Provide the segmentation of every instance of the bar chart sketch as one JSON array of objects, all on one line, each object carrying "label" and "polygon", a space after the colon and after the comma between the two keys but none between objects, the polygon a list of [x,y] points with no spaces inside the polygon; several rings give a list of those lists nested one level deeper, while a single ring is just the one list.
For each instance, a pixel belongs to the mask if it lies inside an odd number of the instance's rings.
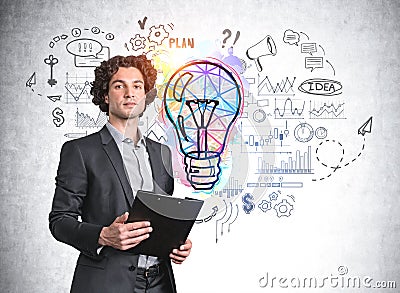
[{"label": "bar chart sketch", "polygon": [[214,195],[216,196],[230,198],[238,195],[243,191],[243,187],[240,183],[239,185],[239,181],[233,177],[230,177],[228,182],[224,187],[223,189],[218,191],[214,191]]},{"label": "bar chart sketch", "polygon": [[311,161],[311,146],[308,146],[307,151],[302,153],[299,149],[292,155],[294,156],[290,156],[285,160],[280,160],[274,164],[268,163],[260,157],[258,158],[257,169],[257,174],[313,174],[313,171]]}]

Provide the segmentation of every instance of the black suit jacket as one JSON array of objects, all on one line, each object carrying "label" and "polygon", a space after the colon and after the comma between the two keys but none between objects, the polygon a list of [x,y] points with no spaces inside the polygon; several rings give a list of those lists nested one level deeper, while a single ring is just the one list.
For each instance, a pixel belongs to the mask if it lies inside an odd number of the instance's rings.
[{"label": "black suit jacket", "polygon": [[[71,292],[86,292],[103,293],[116,292],[133,292],[136,278],[138,255],[117,250],[110,247],[104,247],[99,255],[97,253],[99,236],[102,228],[111,224],[117,217],[129,210],[133,202],[134,196],[124,169],[122,158],[116,143],[106,127],[102,127],[101,131],[85,137],[67,142],[62,147],[56,181],[56,187],[51,211],[49,217],[50,230],[53,236],[58,240],[74,247],[81,252],[78,259],[72,284]],[[174,183],[172,172],[171,154],[168,147],[146,138],[146,143],[153,175],[154,193],[173,194]],[[175,283],[170,260],[165,260],[171,284],[175,289]]]}]

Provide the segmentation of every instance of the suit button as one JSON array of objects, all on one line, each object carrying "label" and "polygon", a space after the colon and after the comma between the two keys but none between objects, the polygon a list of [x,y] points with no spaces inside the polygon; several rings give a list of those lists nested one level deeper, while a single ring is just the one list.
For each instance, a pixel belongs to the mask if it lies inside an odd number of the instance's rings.
[{"label": "suit button", "polygon": [[132,266],[129,267],[129,271],[133,271],[137,268],[136,267],[132,265]]}]

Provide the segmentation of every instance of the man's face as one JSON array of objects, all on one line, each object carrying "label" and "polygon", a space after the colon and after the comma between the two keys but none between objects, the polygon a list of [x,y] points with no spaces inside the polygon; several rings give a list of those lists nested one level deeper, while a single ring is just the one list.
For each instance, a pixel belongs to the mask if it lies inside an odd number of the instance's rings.
[{"label": "man's face", "polygon": [[108,93],[105,97],[105,101],[109,106],[109,113],[110,121],[131,119],[136,118],[145,110],[145,100],[144,79],[142,74],[136,67],[120,67],[116,73],[112,77],[109,83],[109,89]]}]

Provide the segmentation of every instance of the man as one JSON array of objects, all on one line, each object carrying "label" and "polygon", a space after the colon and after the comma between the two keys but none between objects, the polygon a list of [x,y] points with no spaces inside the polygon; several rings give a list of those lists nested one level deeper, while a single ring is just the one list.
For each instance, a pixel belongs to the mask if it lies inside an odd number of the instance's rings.
[{"label": "man", "polygon": [[67,142],[62,147],[56,181],[56,186],[52,209],[49,216],[50,230],[55,238],[74,247],[80,251],[70,292],[119,293],[145,292],[149,293],[176,292],[175,283],[170,260],[178,264],[182,263],[190,253],[192,242],[188,240],[178,249],[173,250],[167,259],[135,254],[127,251],[152,235],[151,222],[142,222],[126,223],[128,212],[138,189],[142,189],[172,195],[174,186],[172,174],[171,154],[169,148],[142,136],[138,127],[139,119],[148,104],[152,102],[156,96],[154,86],[158,73],[145,56],[117,56],[103,62],[95,70],[95,79],[92,85],[93,102],[109,115],[108,123],[98,132],[83,138]]}]

